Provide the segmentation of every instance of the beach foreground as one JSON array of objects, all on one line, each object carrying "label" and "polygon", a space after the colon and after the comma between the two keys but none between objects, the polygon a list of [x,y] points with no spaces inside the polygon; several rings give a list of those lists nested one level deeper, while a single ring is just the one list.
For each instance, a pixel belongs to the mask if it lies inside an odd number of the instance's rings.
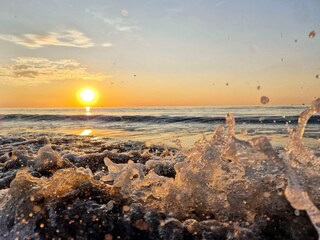
[{"label": "beach foreground", "polygon": [[320,112],[320,99],[316,99],[300,116],[298,125],[290,134],[287,146],[274,148],[266,137],[260,136],[245,141],[235,138],[235,123],[233,115],[227,115],[226,124],[217,128],[211,139],[203,139],[187,150],[133,141],[109,144],[101,139],[94,141],[89,138],[73,137],[50,138],[46,137],[31,138],[1,138],[0,159],[0,235],[5,239],[318,239],[320,230],[320,158],[304,145],[302,138],[307,121],[314,114]]}]

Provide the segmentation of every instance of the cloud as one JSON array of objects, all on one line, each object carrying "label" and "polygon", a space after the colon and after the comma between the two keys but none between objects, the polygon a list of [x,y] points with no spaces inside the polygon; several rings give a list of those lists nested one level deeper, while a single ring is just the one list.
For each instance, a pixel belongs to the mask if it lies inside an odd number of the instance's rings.
[{"label": "cloud", "polygon": [[104,22],[105,23],[116,30],[122,32],[132,32],[138,29],[138,27],[133,25],[128,25],[122,18],[118,17],[117,17],[113,19],[108,18],[104,18],[103,20]]},{"label": "cloud", "polygon": [[90,72],[87,68],[75,60],[71,59],[65,59],[54,61],[47,59],[43,58],[19,57],[20,58],[13,59],[10,64],[0,66],[0,82],[4,84],[13,85],[37,85],[57,81],[80,80],[87,80],[102,81],[108,78],[112,78],[112,76],[99,73]]},{"label": "cloud", "polygon": [[87,48],[95,46],[91,39],[87,37],[84,33],[76,30],[67,30],[60,32],[49,32],[45,34],[24,34],[21,36],[10,35],[4,34],[0,34],[0,39],[7,41],[13,42],[16,44],[25,46],[32,49],[39,48],[46,46],[65,46],[70,47]]},{"label": "cloud", "polygon": [[106,25],[115,30],[118,32],[125,32],[129,33],[134,32],[134,31],[139,29],[138,26],[128,23],[128,21],[123,18],[124,17],[126,17],[129,14],[127,10],[121,10],[121,13],[122,17],[109,18],[105,17],[102,13],[94,9],[88,8],[86,10],[87,15],[88,14],[89,14],[95,18],[100,20],[104,22]]},{"label": "cloud", "polygon": [[100,45],[103,47],[106,47],[107,48],[112,46],[112,43],[106,42]]}]

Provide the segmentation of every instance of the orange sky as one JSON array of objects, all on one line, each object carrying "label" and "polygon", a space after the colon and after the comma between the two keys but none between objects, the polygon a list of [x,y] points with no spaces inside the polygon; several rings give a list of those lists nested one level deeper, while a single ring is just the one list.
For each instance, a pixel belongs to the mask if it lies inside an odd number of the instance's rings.
[{"label": "orange sky", "polygon": [[96,106],[155,106],[232,105],[260,105],[260,96],[268,96],[271,104],[277,105],[310,103],[314,98],[319,97],[320,81],[316,76],[320,74],[320,40],[319,36],[320,4],[319,0],[309,0],[300,5],[297,1],[278,1],[274,0],[257,2],[247,0],[222,2],[217,0],[164,2],[160,4],[154,1],[147,6],[141,3],[125,0],[121,1],[94,1],[89,4],[85,1],[71,0],[68,4],[58,0],[51,3],[51,10],[48,11],[47,3],[40,1],[12,1],[2,3],[0,33],[0,107],[79,107],[83,104],[78,101],[77,94],[80,89],[87,87],[96,89],[100,96]]},{"label": "orange sky", "polygon": [[[129,76],[129,78],[134,78],[134,82],[112,83],[112,81],[104,81],[87,83],[83,81],[73,81],[50,83],[45,85],[29,86],[2,86],[0,90],[1,101],[0,107],[81,107],[83,104],[78,97],[79,90],[86,88],[92,88],[99,93],[99,98],[95,106],[101,107],[118,106],[189,106],[196,105],[200,106],[209,105],[259,105],[261,95],[267,95],[270,99],[270,104],[298,104],[309,103],[316,97],[319,92],[319,86],[316,84],[305,84],[301,82],[302,88],[293,84],[289,84],[285,81],[259,83],[248,81],[243,87],[241,81],[209,81],[197,82],[177,80],[162,85],[161,78],[148,81],[138,76],[135,77]],[[261,86],[261,90],[257,90],[257,86]],[[303,93],[309,92],[307,96]]]}]

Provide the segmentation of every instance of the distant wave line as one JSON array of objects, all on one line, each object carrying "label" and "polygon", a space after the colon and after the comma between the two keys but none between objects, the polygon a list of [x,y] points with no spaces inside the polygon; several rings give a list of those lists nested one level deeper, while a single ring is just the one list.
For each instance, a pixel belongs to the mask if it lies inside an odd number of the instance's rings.
[{"label": "distant wave line", "polygon": [[[161,124],[180,123],[201,123],[205,124],[224,123],[226,119],[223,117],[217,117],[175,116],[169,116],[165,115],[161,116],[154,116],[132,115],[119,116],[105,115],[92,115],[88,116],[84,115],[61,115],[39,114],[2,114],[0,117],[1,121],[56,121],[86,121],[109,122],[132,122],[155,123]],[[273,124],[298,123],[298,116],[287,116],[285,117],[281,116],[252,116],[248,117],[236,117],[236,123],[258,124],[262,123],[267,124]],[[312,124],[320,123],[320,116],[317,115],[312,117],[308,122]]]}]

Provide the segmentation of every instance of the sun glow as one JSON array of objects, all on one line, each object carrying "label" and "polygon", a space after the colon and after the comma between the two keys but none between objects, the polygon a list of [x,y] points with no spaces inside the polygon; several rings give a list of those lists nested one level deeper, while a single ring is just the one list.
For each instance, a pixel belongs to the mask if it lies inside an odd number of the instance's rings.
[{"label": "sun glow", "polygon": [[99,94],[94,88],[88,87],[84,87],[86,88],[79,89],[77,92],[77,98],[79,102],[81,105],[86,107],[86,112],[90,112],[90,108],[97,104],[99,99]]},{"label": "sun glow", "polygon": [[96,93],[91,89],[86,89],[82,91],[81,90],[80,96],[83,101],[87,103],[92,103],[96,96]]}]

